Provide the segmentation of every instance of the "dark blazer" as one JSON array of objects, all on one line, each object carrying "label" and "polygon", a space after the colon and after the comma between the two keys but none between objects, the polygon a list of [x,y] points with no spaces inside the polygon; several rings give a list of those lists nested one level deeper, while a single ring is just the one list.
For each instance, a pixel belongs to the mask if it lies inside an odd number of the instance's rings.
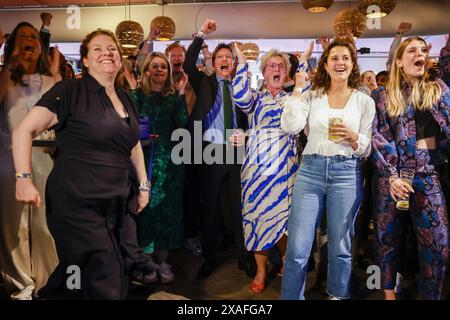
[{"label": "dark blazer", "polygon": [[[189,119],[188,128],[192,133],[194,121],[203,121],[206,116],[214,104],[218,91],[218,82],[215,74],[208,76],[204,73],[198,70],[196,65],[199,54],[204,41],[201,37],[195,37],[188,49],[186,53],[183,69],[187,74],[189,78],[189,82],[192,86],[197,98],[196,103]],[[248,128],[248,122],[247,115],[237,108],[235,108],[236,114],[236,121],[237,127],[247,131]],[[202,131],[206,131],[204,127]]]}]

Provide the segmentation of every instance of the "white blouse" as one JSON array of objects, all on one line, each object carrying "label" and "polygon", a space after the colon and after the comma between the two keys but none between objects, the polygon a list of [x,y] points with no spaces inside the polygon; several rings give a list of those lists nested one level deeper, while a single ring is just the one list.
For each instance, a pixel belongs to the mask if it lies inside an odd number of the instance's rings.
[{"label": "white blouse", "polygon": [[[340,155],[348,157],[367,157],[370,155],[371,147],[372,124],[375,114],[375,103],[372,98],[356,90],[353,91],[344,109],[338,109],[330,108],[327,95],[318,91],[309,90],[300,97],[296,96],[291,96],[287,98],[281,118],[281,129],[288,133],[298,133],[308,125],[308,142],[302,154],[317,154],[325,156],[331,156]],[[353,131],[358,133],[358,147],[355,151],[348,142],[335,142],[328,140],[328,118],[330,113],[336,115],[343,112],[343,121],[346,126]]]}]

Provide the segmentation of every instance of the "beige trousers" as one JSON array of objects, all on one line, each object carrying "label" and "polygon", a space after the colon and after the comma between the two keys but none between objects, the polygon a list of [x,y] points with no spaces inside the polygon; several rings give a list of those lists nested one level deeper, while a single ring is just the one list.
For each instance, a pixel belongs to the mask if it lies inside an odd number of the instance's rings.
[{"label": "beige trousers", "polygon": [[45,285],[49,276],[53,271],[58,263],[54,241],[47,227],[45,208],[45,183],[53,164],[49,155],[43,152],[43,148],[33,148],[32,158],[34,183],[40,193],[42,202],[39,208],[15,201],[15,172],[11,152],[1,152],[0,157],[0,267],[5,284],[5,288],[12,299],[31,299],[33,291],[35,293]]}]

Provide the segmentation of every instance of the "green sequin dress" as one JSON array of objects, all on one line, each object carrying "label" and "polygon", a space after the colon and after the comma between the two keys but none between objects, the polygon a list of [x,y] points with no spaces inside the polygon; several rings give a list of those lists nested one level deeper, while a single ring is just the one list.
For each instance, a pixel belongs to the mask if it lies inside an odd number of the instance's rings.
[{"label": "green sequin dress", "polygon": [[[158,92],[145,95],[143,90],[130,91],[132,96],[139,109],[140,116],[147,116],[150,120],[150,133],[160,135],[154,142],[151,183],[152,183],[151,199],[147,207],[137,216],[138,242],[146,253],[151,253],[155,250],[170,250],[182,248],[184,242],[182,200],[182,195],[184,179],[184,166],[174,164],[171,160],[171,153],[173,148],[178,142],[171,141],[172,132],[176,129],[186,127],[188,116],[185,95],[180,96],[176,93],[172,95],[164,96]],[[151,147],[143,147],[147,172],[151,151]]]}]

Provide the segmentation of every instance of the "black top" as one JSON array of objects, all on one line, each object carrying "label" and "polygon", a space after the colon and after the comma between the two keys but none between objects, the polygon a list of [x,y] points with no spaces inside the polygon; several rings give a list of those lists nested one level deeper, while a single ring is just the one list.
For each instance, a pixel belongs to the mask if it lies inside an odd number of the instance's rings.
[{"label": "black top", "polygon": [[415,110],[416,135],[416,140],[424,139],[426,138],[439,136],[440,132],[440,127],[429,110],[422,111],[420,110]]},{"label": "black top", "polygon": [[45,107],[57,115],[59,122],[54,128],[56,133],[56,154],[55,165],[48,183],[48,189],[59,188],[71,193],[75,197],[81,199],[107,199],[111,197],[128,195],[128,171],[131,165],[130,156],[133,148],[139,140],[139,128],[137,112],[129,95],[121,89],[116,87],[117,94],[129,116],[129,122],[117,113],[103,86],[98,83],[92,76],[88,75],[81,79],[71,79],[62,81],[58,83],[44,95],[36,105]]}]

